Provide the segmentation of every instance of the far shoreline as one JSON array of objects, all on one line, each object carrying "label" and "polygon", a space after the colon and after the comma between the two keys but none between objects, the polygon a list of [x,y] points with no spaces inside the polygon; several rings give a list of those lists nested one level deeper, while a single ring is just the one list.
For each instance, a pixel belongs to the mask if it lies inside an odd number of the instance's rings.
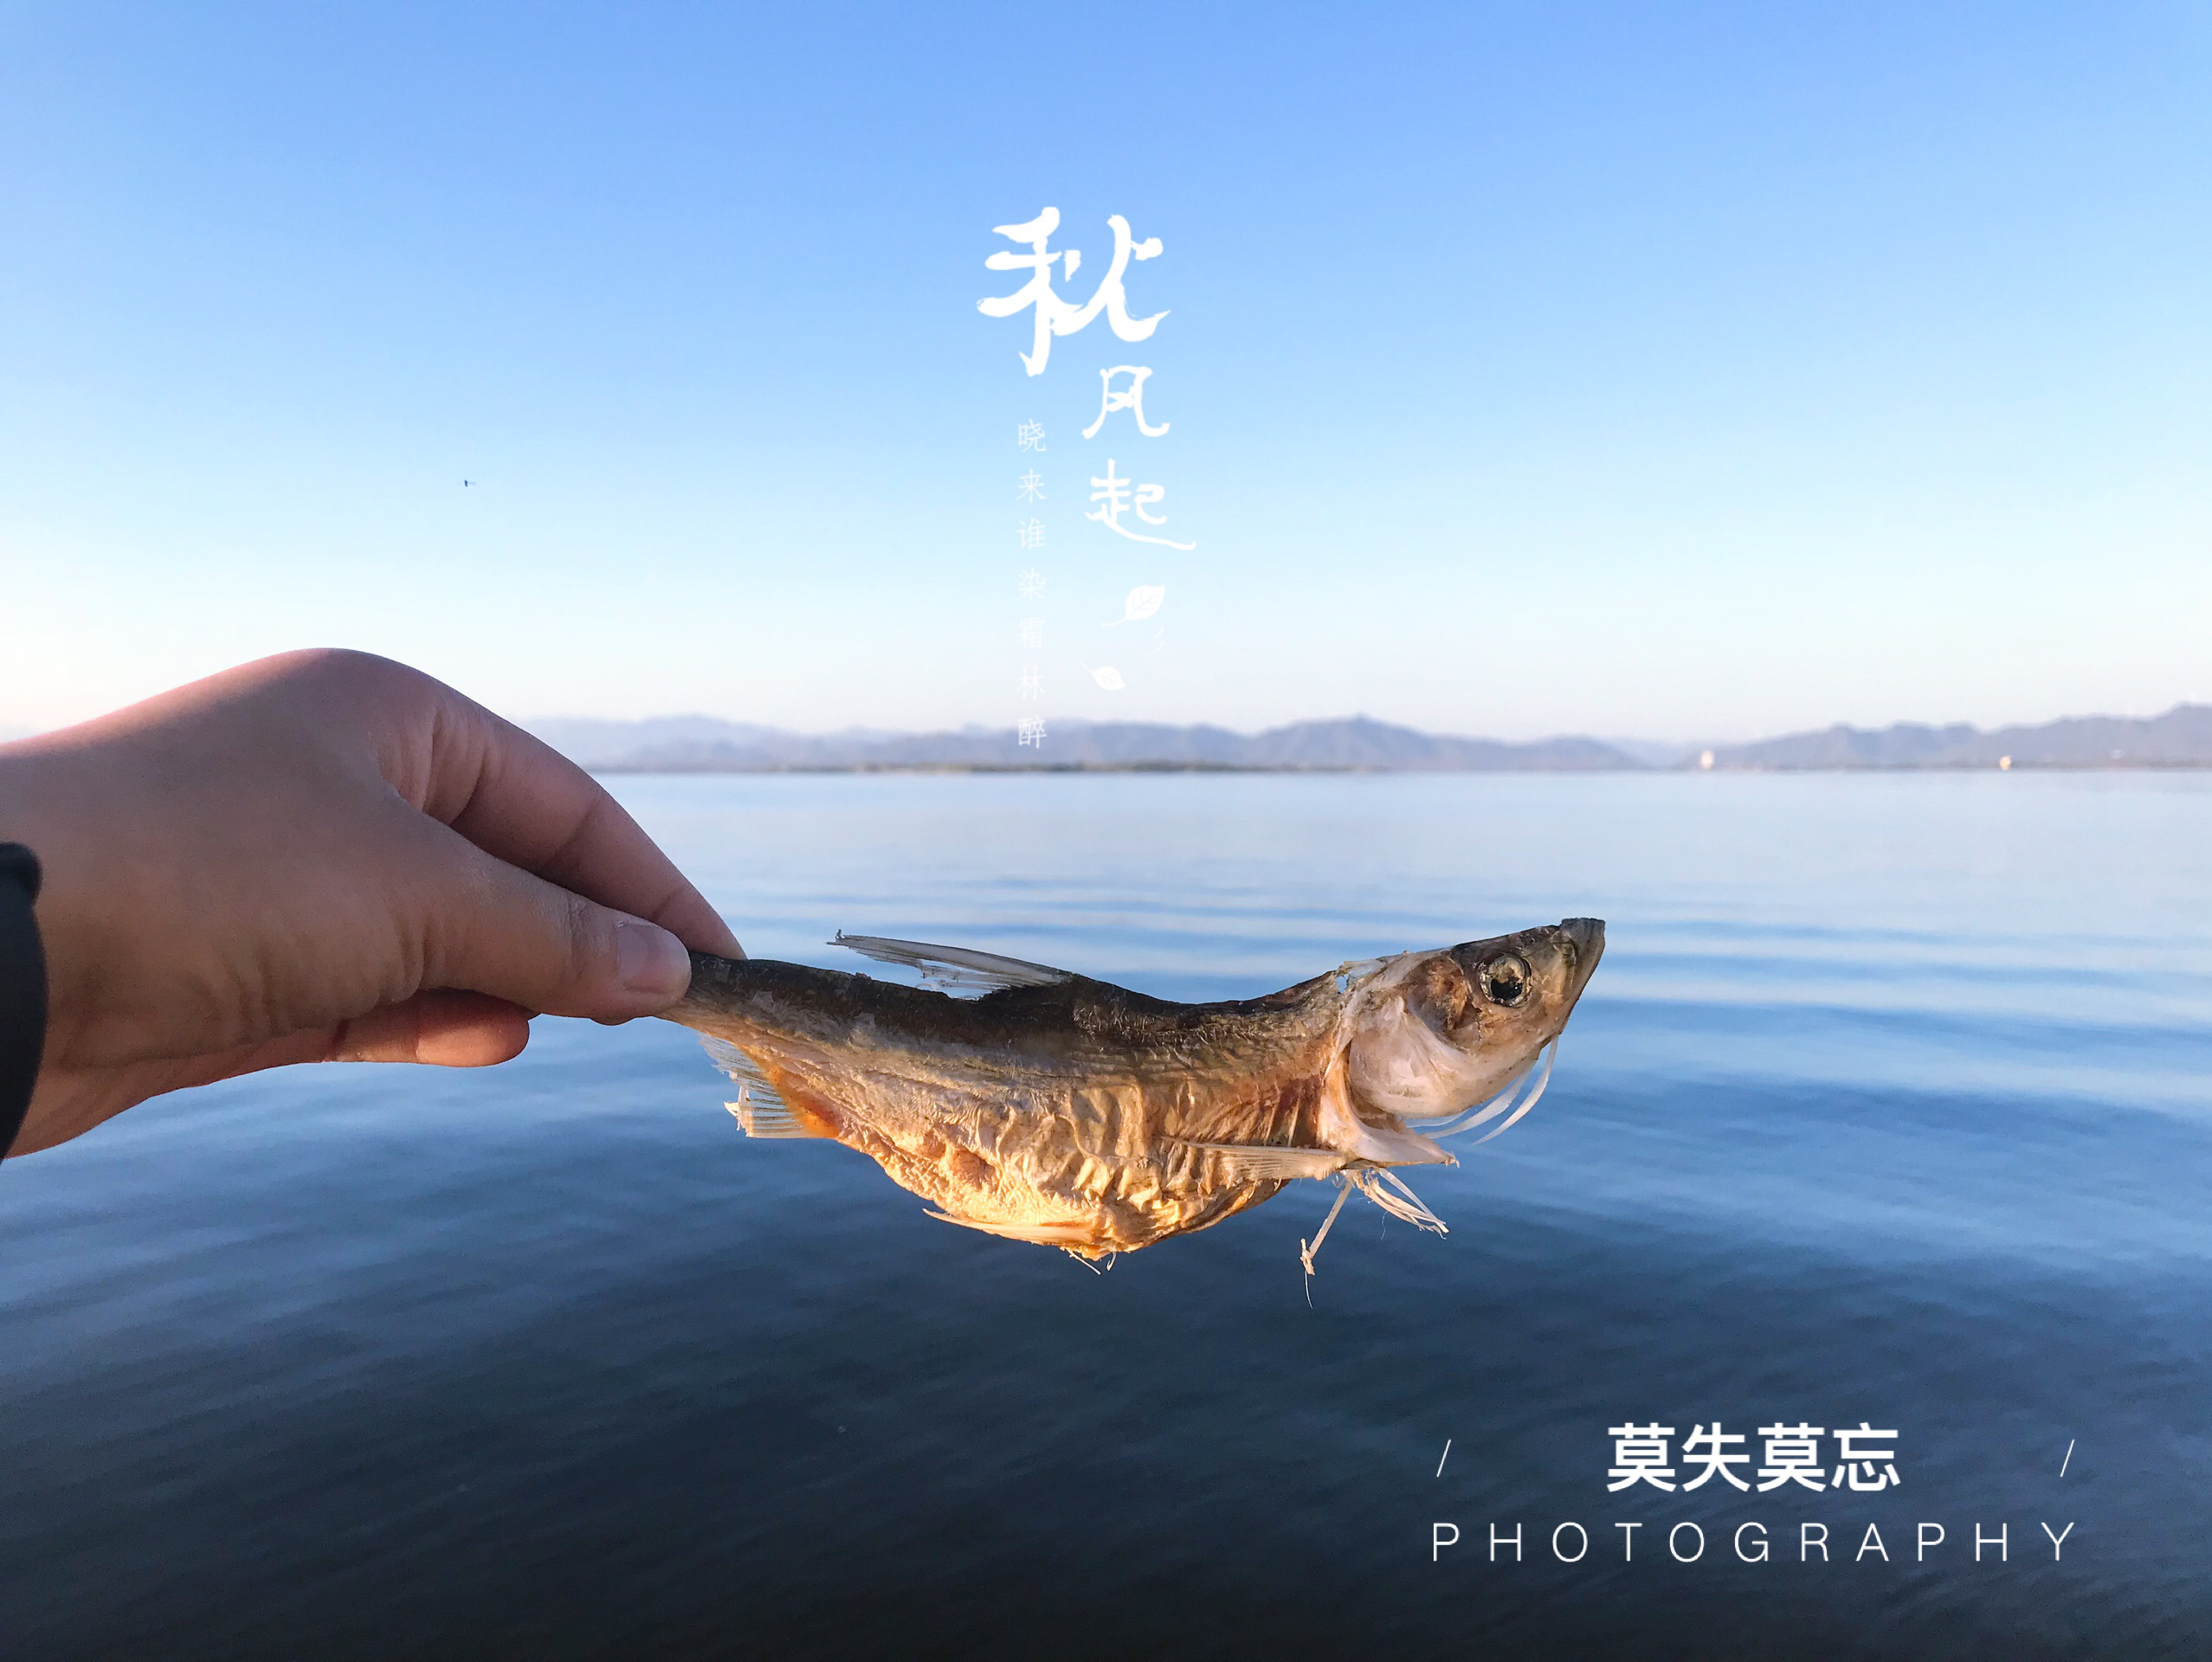
[{"label": "far shoreline", "polygon": [[1004,775],[1228,775],[1261,776],[1661,776],[1712,774],[1776,776],[1846,774],[1885,775],[2212,773],[2212,762],[2014,763],[2009,765],[1951,763],[1768,766],[1677,764],[1566,767],[1435,768],[1358,765],[1264,766],[1203,763],[975,763],[731,766],[607,763],[586,767],[596,776],[784,776]]}]

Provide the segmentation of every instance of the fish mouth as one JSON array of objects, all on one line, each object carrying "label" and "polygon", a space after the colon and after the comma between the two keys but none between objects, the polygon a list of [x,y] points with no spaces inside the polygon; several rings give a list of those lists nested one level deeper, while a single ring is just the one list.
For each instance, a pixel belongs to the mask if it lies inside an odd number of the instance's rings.
[{"label": "fish mouth", "polygon": [[1566,1002],[1571,1008],[1596,970],[1604,950],[1605,925],[1603,919],[1589,918],[1564,918],[1558,927],[1573,950],[1573,969]]}]

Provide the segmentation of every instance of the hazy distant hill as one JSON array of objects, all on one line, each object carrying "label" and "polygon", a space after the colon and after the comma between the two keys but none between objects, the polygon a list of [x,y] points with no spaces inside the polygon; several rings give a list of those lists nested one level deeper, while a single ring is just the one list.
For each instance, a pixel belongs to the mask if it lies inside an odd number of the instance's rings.
[{"label": "hazy distant hill", "polygon": [[[1298,723],[1249,736],[1212,725],[1053,721],[1043,749],[1019,747],[1012,730],[977,727],[919,735],[859,729],[812,736],[693,715],[631,722],[555,718],[532,724],[532,731],[584,765],[605,771],[744,772],[880,770],[1063,768],[1397,771],[1594,771],[1699,765],[1679,746],[1568,737],[1522,744],[1431,735],[1362,717]],[[2084,718],[1985,731],[1969,725],[1899,725],[1881,730],[1835,728],[1712,750],[1715,769],[1766,770],[1995,767],[2006,756],[2015,768],[2212,767],[2212,705],[2183,705],[2157,718]]]},{"label": "hazy distant hill", "polygon": [[812,736],[686,716],[634,723],[555,719],[533,723],[532,731],[586,766],[609,771],[758,771],[988,768],[1157,768],[1291,770],[1502,771],[1622,770],[1642,766],[1622,750],[1590,738],[1561,738],[1524,744],[1433,736],[1364,718],[1299,723],[1250,736],[1209,725],[1054,721],[1043,748],[1021,748],[1014,731],[977,728],[917,735],[864,731]]},{"label": "hazy distant hill", "polygon": [[[703,716],[680,716],[625,721],[590,718],[554,718],[528,723],[529,730],[577,762],[592,769],[758,771],[792,768],[855,766],[853,758],[871,744],[911,741],[911,737],[858,729],[826,736],[811,736]],[[970,735],[983,735],[988,730],[971,729]],[[1010,746],[1014,736],[1003,735]]]},{"label": "hazy distant hill", "polygon": [[2212,705],[2184,704],[2152,718],[2098,717],[2068,718],[2037,726],[2010,726],[1988,731],[1962,724],[1939,727],[1901,723],[1880,731],[1846,726],[1713,749],[1715,768],[1780,770],[1806,770],[1995,767],[2006,757],[2017,768],[2212,767]]}]

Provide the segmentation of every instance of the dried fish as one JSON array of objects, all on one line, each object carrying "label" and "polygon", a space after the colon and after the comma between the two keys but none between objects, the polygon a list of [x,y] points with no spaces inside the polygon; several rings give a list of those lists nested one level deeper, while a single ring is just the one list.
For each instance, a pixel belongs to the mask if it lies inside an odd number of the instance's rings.
[{"label": "dried fish", "polygon": [[[731,1109],[751,1137],[831,1138],[867,1155],[946,1221],[1097,1259],[1218,1223],[1304,1178],[1336,1180],[1343,1188],[1329,1221],[1354,1189],[1390,1214],[1440,1234],[1445,1227],[1392,1169],[1454,1162],[1440,1139],[1488,1125],[1493,1137],[1525,1114],[1546,1084],[1558,1036],[1603,951],[1603,923],[1577,918],[1483,941],[1355,963],[1264,997],[1197,1005],[1165,1001],[1039,963],[961,948],[839,934],[835,944],[920,972],[924,987],[785,963],[695,956],[692,991],[667,1016],[695,1030],[740,1089]],[[1309,1273],[1328,1223],[1300,1253]]]}]

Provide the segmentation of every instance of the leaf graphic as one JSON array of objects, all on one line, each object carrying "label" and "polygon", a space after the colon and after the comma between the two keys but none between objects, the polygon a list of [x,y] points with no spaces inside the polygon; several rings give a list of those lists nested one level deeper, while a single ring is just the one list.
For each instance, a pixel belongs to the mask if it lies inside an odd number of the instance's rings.
[{"label": "leaf graphic", "polygon": [[1113,627],[1122,623],[1145,620],[1158,613],[1164,602],[1166,588],[1163,585],[1140,585],[1131,589],[1125,600],[1124,615],[1102,627]]},{"label": "leaf graphic", "polygon": [[1125,688],[1125,680],[1118,669],[1109,665],[1091,670],[1093,679],[1101,688],[1110,691],[1120,691]]}]

